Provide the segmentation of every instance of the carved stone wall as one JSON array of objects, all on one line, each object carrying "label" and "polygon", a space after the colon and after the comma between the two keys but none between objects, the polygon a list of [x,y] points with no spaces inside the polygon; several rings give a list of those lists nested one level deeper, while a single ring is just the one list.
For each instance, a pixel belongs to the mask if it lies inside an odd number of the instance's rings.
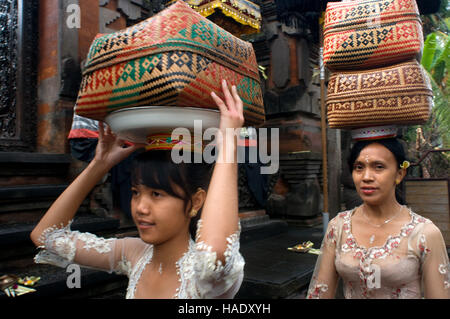
[{"label": "carved stone wall", "polygon": [[[266,71],[268,78],[264,86],[264,100],[266,116],[265,128],[279,128],[280,140],[280,172],[275,186],[268,199],[267,208],[272,217],[281,216],[303,219],[308,218],[313,219],[320,214],[322,207],[322,180],[321,171],[322,155],[320,116],[320,80],[318,75],[319,61],[319,33],[318,24],[319,12],[312,10],[281,10],[285,1],[259,0],[262,9],[263,24],[261,33],[247,38],[253,43],[259,64],[267,67]],[[340,161],[328,165],[334,180],[340,169]],[[334,189],[332,209],[339,210],[339,192]],[[328,133],[334,142],[340,143],[335,131]],[[332,148],[331,156],[340,156],[340,148]],[[302,159],[296,157],[310,156]],[[311,5],[317,5],[312,0]]]},{"label": "carved stone wall", "polygon": [[33,150],[35,146],[36,111],[36,68],[37,38],[37,1],[33,0],[26,1],[22,0],[11,1],[7,0],[0,0],[0,56],[0,151],[16,151]]}]

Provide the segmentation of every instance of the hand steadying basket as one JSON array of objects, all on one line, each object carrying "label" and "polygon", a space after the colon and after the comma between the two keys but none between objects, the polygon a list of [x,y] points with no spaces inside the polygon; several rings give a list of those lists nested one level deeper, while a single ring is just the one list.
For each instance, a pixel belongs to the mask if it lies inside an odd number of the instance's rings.
[{"label": "hand steadying basket", "polygon": [[93,41],[88,56],[81,86],[75,108],[76,114],[101,121],[111,112],[125,108],[144,106],[172,106],[217,109],[210,95],[211,90],[222,97],[221,80],[226,79],[229,85],[235,85],[244,104],[244,113],[246,124],[257,126],[265,121],[263,101],[257,63],[252,45],[235,37],[199,14],[182,1],[178,1],[158,14],[125,30],[98,37]]}]

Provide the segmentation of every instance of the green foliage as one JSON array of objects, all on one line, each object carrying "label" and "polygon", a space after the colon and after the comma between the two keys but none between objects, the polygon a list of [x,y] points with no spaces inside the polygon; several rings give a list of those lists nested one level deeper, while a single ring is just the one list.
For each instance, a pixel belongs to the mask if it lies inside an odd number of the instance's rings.
[{"label": "green foliage", "polygon": [[[418,126],[409,126],[403,136],[407,142],[410,155],[414,154],[415,160],[418,160],[426,150],[433,148],[450,148],[450,78],[449,74],[450,66],[450,40],[449,36],[450,24],[450,4],[448,0],[443,0],[441,4],[441,8],[439,12],[432,15],[422,16],[424,32],[426,37],[421,62],[422,65],[427,72],[431,82],[434,96],[434,104],[429,121],[426,124]],[[434,153],[427,162],[427,170],[431,173],[431,177],[435,177],[448,175],[450,154],[446,153]],[[417,130],[419,127],[423,133],[423,136],[418,136]],[[416,141],[421,141],[421,145],[417,150]]]},{"label": "green foliage", "polygon": [[444,147],[448,147],[450,144],[450,79],[449,75],[450,65],[450,39],[448,35],[440,31],[436,31],[427,35],[426,42],[425,40],[422,59],[421,63],[428,73],[432,85],[434,96],[434,106],[432,110],[434,119],[430,124],[436,127],[436,128],[441,134],[442,142]]}]

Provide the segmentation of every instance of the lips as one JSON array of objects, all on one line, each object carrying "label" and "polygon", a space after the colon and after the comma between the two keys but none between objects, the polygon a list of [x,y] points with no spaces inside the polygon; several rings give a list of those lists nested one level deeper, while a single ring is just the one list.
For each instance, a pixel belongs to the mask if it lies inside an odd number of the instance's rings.
[{"label": "lips", "polygon": [[137,227],[141,229],[148,229],[154,227],[156,224],[153,222],[141,220],[137,220],[136,223]]},{"label": "lips", "polygon": [[377,189],[378,188],[374,187],[365,186],[360,188],[361,192],[365,195],[370,195],[374,193]]}]

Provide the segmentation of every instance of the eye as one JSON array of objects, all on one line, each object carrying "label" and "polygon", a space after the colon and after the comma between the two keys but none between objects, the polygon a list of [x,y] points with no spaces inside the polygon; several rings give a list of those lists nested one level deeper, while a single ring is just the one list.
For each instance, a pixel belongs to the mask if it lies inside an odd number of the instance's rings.
[{"label": "eye", "polygon": [[353,166],[354,170],[359,171],[361,171],[363,169],[363,165],[362,165],[358,163]]},{"label": "eye", "polygon": [[162,195],[162,193],[157,191],[152,191],[152,196],[155,197],[161,197]]},{"label": "eye", "polygon": [[131,188],[132,196],[137,196],[139,193],[137,189],[133,187]]},{"label": "eye", "polygon": [[377,169],[375,170],[383,170],[384,169],[384,165],[380,164],[376,164],[375,168]]}]

